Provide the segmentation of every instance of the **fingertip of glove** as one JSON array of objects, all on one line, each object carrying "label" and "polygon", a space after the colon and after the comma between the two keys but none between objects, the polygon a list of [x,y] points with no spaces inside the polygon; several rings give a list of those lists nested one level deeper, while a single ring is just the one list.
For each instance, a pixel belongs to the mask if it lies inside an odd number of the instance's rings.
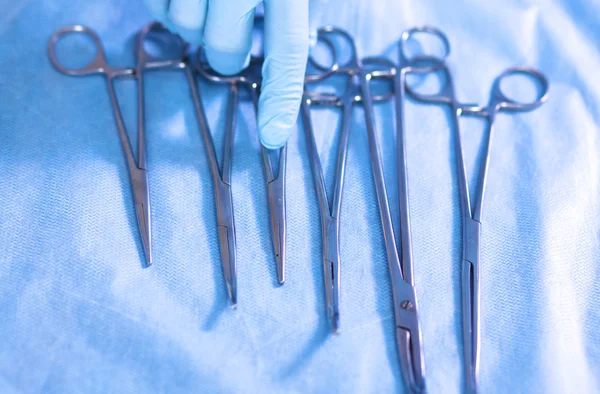
[{"label": "fingertip of glove", "polygon": [[205,51],[206,57],[210,66],[219,73],[225,75],[231,75],[236,74],[248,66],[250,59],[250,53],[238,53],[226,52],[215,49],[209,45],[205,45]]},{"label": "fingertip of glove", "polygon": [[268,123],[259,130],[259,136],[261,144],[268,149],[277,149],[281,147],[286,144],[293,129],[293,127],[280,126],[272,123]]}]

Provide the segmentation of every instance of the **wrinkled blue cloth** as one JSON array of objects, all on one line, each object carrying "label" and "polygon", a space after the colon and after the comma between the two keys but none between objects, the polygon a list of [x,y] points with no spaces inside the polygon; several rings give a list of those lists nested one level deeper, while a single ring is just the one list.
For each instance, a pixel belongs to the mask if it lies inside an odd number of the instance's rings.
[{"label": "wrinkled blue cloth", "polygon": [[[219,253],[213,193],[207,161],[183,73],[175,71],[147,72],[146,87],[148,164],[152,206],[154,266],[145,268],[125,161],[102,77],[66,77],[53,69],[47,55],[48,39],[57,28],[80,22],[98,31],[112,64],[133,65],[133,34],[150,20],[140,1],[0,1],[0,367],[0,393],[176,393],[405,393],[396,350],[390,281],[371,173],[362,110],[354,111],[341,216],[342,295],[340,336],[329,336],[325,311],[319,217],[303,129],[299,128],[290,139],[287,179],[288,261],[285,286],[277,286],[259,144],[251,107],[245,103],[236,133],[233,169],[233,194],[237,226],[239,307],[229,309]],[[521,63],[540,68],[552,82],[549,101],[534,112],[497,117],[483,215],[481,282],[481,393],[600,393],[600,146],[598,127],[600,6],[595,2],[548,1],[460,2],[434,1],[331,2],[322,21],[346,28],[357,38],[360,55],[392,54],[403,29],[426,23],[446,31],[453,47],[449,61],[460,101],[486,103],[493,80],[504,68]],[[464,388],[460,295],[461,232],[454,146],[447,110],[410,101],[405,109],[415,272],[429,393],[460,393]],[[316,110],[312,113],[327,181],[332,182],[340,113],[334,110]],[[377,120],[393,214],[397,216],[392,104],[377,106]],[[219,152],[222,146],[225,88],[202,82],[203,99]],[[136,104],[133,81],[116,84],[130,135],[135,147]],[[461,120],[468,163],[473,168],[484,124],[477,120]]]}]

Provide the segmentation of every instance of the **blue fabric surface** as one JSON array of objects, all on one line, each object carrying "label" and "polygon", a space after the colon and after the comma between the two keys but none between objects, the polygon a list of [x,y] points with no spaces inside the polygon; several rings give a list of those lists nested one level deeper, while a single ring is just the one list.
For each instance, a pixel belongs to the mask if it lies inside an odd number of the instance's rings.
[{"label": "blue fabric surface", "polygon": [[[47,56],[48,39],[55,30],[70,23],[86,24],[98,32],[112,64],[133,65],[133,34],[150,19],[139,1],[1,1],[0,6],[0,351],[0,393],[155,393],[192,392],[219,393],[404,393],[395,344],[390,281],[371,174],[362,111],[354,111],[341,218],[342,270],[341,335],[329,336],[325,312],[318,210],[301,127],[290,137],[287,182],[288,216],[288,259],[286,285],[277,286],[270,234],[263,172],[252,109],[246,104],[236,133],[233,173],[233,188],[238,240],[238,310],[229,309],[220,261],[213,194],[207,162],[183,73],[159,71],[146,74],[148,164],[152,206],[154,266],[145,270],[126,166],[102,77],[72,78],[54,71]],[[551,81],[550,101],[532,113],[498,116],[483,214],[481,283],[482,303],[480,392],[484,393],[600,393],[600,173],[598,127],[600,5],[592,1],[415,2],[354,0],[332,3],[324,12],[324,22],[344,27],[356,36],[361,55],[391,54],[403,29],[425,23],[443,29],[453,45],[450,63],[460,101],[486,103],[494,77],[510,65],[525,64],[540,68]],[[405,109],[415,270],[429,393],[457,393],[463,390],[460,290],[460,217],[453,142],[446,110],[409,101]],[[339,116],[335,111],[312,112],[319,146],[329,184],[332,180]],[[391,104],[377,107],[377,118],[393,214],[397,217]],[[224,110],[224,89],[201,83],[205,107],[220,152]],[[133,81],[117,83],[129,132],[135,147],[135,97]],[[484,123],[465,119],[461,122],[467,157],[472,169]]]}]

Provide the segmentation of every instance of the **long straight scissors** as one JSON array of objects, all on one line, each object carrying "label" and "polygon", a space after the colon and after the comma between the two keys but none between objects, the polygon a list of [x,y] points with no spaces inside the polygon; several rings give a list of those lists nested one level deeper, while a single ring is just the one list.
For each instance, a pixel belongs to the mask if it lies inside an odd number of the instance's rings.
[{"label": "long straight scissors", "polygon": [[[396,66],[392,65],[393,72],[386,75],[385,71],[372,72],[373,77],[387,77],[392,79],[395,103],[398,186],[398,197],[400,232],[400,258],[402,281],[395,279],[392,273],[394,303],[397,320],[397,340],[401,366],[410,388],[414,392],[425,392],[425,366],[421,342],[421,334],[416,317],[411,320],[411,311],[417,309],[416,295],[414,291],[413,257],[412,250],[408,185],[407,158],[405,144],[404,117],[405,81],[407,73],[418,72],[422,73],[437,70],[438,64],[430,65],[430,56],[419,56],[411,57],[406,54],[406,43],[413,35],[424,33],[437,37],[444,46],[443,58],[439,61],[444,62],[450,51],[450,45],[445,35],[437,29],[426,26],[409,29],[403,33],[399,47],[399,62]],[[387,59],[369,58],[365,61],[377,61],[384,64]],[[409,326],[403,326],[405,321],[414,324],[413,329]],[[400,317],[405,315],[404,320]]]},{"label": "long straight scissors", "polygon": [[[179,63],[181,59],[180,55],[173,59],[159,59],[154,57],[145,50],[144,42],[151,33],[167,33],[166,28],[158,23],[151,23],[142,29],[137,38],[135,48],[137,63],[134,68],[124,67],[113,67],[108,64],[102,44],[99,37],[94,31],[87,27],[79,25],[67,26],[54,33],[50,40],[49,47],[49,58],[56,69],[64,74],[78,76],[100,74],[105,76],[109,95],[122,147],[125,154],[131,182],[138,226],[141,237],[147,265],[152,265],[151,236],[151,214],[147,170],[144,118],[144,103],[143,72],[152,69],[172,68]],[[138,113],[138,153],[136,161],[125,127],[113,83],[115,79],[126,77],[133,78],[137,81]],[[84,34],[91,38],[95,44],[97,52],[94,59],[87,65],[80,68],[69,68],[61,64],[57,57],[55,47],[58,41],[68,35],[73,33]],[[181,54],[185,53],[187,46],[181,39],[177,38],[176,42]]]},{"label": "long straight scissors", "polygon": [[[492,87],[490,101],[486,107],[481,107],[462,104],[457,101],[450,71],[445,64],[439,62],[439,69],[445,74],[446,84],[438,94],[430,95],[420,94],[406,84],[407,91],[419,101],[449,105],[452,115],[452,127],[456,141],[455,145],[462,221],[462,253],[461,278],[463,321],[463,336],[467,393],[476,393],[479,367],[480,339],[480,249],[482,208],[488,170],[491,144],[496,116],[499,111],[530,111],[537,108],[547,100],[549,84],[545,76],[535,69],[524,67],[513,67],[506,70],[497,77]],[[479,164],[479,173],[473,210],[471,206],[466,165],[464,159],[459,123],[459,119],[462,114],[480,116],[487,119],[488,128],[484,142],[484,155]],[[505,96],[500,87],[502,80],[516,74],[525,75],[537,81],[541,87],[538,98],[530,103],[519,103]]]},{"label": "long straight scissors", "polygon": [[[445,35],[440,31],[432,27],[425,26],[409,29],[403,33],[399,47],[399,62],[391,76],[393,80],[395,103],[398,186],[398,200],[400,219],[401,268],[402,276],[402,282],[392,274],[395,311],[397,318],[397,336],[402,370],[408,381],[412,392],[425,392],[425,364],[422,356],[421,335],[416,314],[410,313],[417,308],[413,270],[413,260],[411,234],[408,183],[407,158],[405,143],[404,117],[405,81],[407,73],[414,72],[428,72],[436,70],[439,66],[437,64],[429,65],[427,56],[409,57],[406,53],[405,47],[408,40],[415,34],[424,33],[437,37],[442,43],[444,47],[444,55],[440,61],[444,62],[450,51],[450,45]],[[409,322],[415,326],[407,325],[403,322]],[[404,320],[398,316],[405,316]]]},{"label": "long straight scissors", "polygon": [[[233,135],[235,128],[237,116],[237,109],[239,102],[239,86],[245,87],[257,112],[258,108],[258,101],[261,79],[260,74],[261,58],[252,58],[249,66],[237,75],[231,76],[220,75],[213,71],[203,59],[201,47],[197,52],[196,67],[200,74],[212,82],[229,84],[229,93],[226,120],[226,126],[224,164],[224,173],[227,172],[227,183],[230,188],[231,162],[233,147]],[[279,167],[276,174],[273,168],[270,151],[261,144],[261,153],[266,177],[270,217],[270,224],[277,268],[277,277],[280,284],[285,283],[286,241],[286,214],[285,177],[287,157],[287,144],[275,151],[279,156]],[[221,200],[217,203],[228,207],[232,207],[231,192],[226,200]],[[233,225],[233,208],[227,208],[231,211],[231,225]],[[228,254],[235,256],[235,250],[230,250]],[[235,277],[235,264],[231,275]],[[231,236],[235,237],[235,232],[231,231]]]},{"label": "long straight scissors", "polygon": [[[407,270],[399,255],[396,243],[385,182],[381,157],[375,130],[375,122],[373,104],[375,100],[371,92],[370,82],[376,75],[365,68],[367,61],[363,62],[358,58],[356,45],[350,34],[343,30],[329,26],[319,30],[323,34],[339,36],[350,48],[350,58],[346,64],[339,67],[336,73],[347,75],[349,84],[345,94],[341,99],[342,107],[344,112],[343,117],[349,123],[352,106],[357,100],[353,97],[358,95],[364,107],[366,129],[368,138],[370,158],[384,237],[388,262],[392,284],[397,344],[403,375],[408,387],[414,392],[423,392],[425,387],[422,364],[422,352],[420,342],[421,335],[418,321],[416,295],[414,286],[411,282],[412,275]],[[390,62],[390,67],[392,71],[396,67]]]}]

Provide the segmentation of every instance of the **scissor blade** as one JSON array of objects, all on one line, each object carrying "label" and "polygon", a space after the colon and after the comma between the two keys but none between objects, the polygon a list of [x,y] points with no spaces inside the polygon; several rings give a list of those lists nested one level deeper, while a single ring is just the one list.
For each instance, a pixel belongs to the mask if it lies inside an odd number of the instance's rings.
[{"label": "scissor blade", "polygon": [[463,338],[465,359],[466,387],[468,393],[477,393],[477,383],[479,355],[479,272],[477,264],[473,264],[467,260],[462,260],[462,278],[461,285],[462,289],[463,325]]},{"label": "scissor blade", "polygon": [[420,328],[418,318],[418,312],[415,288],[410,284],[404,281],[399,265],[392,265],[392,281],[394,300],[394,310],[396,326],[396,333],[398,350],[401,363],[402,371],[405,381],[412,392],[419,393],[424,392],[425,388],[425,372],[424,359],[422,353]]},{"label": "scissor blade", "polygon": [[151,236],[151,225],[150,202],[148,183],[147,171],[136,167],[130,169],[136,213],[136,216],[146,260],[147,266],[152,265]]},{"label": "scissor blade", "polygon": [[233,308],[237,307],[237,285],[236,266],[235,235],[233,229],[227,227],[219,224],[219,237],[224,275],[229,297]]},{"label": "scissor blade", "polygon": [[425,393],[425,385],[424,372],[422,368],[421,359],[420,340],[411,335],[411,331],[408,330],[401,327],[396,327],[396,333],[397,345],[401,366],[403,376],[409,388],[412,393]]}]

